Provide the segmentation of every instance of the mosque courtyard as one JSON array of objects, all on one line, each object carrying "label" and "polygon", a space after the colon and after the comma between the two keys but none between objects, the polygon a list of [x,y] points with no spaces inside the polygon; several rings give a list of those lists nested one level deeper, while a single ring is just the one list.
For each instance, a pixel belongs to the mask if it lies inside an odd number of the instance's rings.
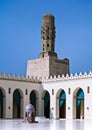
[{"label": "mosque courtyard", "polygon": [[23,119],[0,119],[0,130],[19,130],[17,129],[22,130],[90,130],[88,129],[92,128],[92,120],[86,120],[82,119],[78,120],[79,119],[69,120],[64,120],[66,119],[62,120],[64,119],[60,120],[46,119],[35,119],[38,120],[38,123],[25,123]]}]

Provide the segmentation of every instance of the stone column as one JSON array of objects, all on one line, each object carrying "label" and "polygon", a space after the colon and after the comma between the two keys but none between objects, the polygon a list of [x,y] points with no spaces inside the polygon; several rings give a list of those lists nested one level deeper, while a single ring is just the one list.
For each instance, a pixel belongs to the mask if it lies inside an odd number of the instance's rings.
[{"label": "stone column", "polygon": [[50,98],[50,118],[52,119],[56,119],[56,96],[55,95],[51,95]]},{"label": "stone column", "polygon": [[6,93],[6,97],[3,99],[7,101],[4,101],[4,106],[6,110],[5,109],[4,117],[7,118],[13,118],[13,104],[12,106],[13,102],[12,99],[13,101],[12,94],[10,94]]},{"label": "stone column", "polygon": [[[24,95],[24,100],[23,109],[24,107],[23,111],[25,112],[25,108],[29,103],[29,94],[25,95],[25,92]],[[24,116],[24,115],[23,114],[23,116]]]},{"label": "stone column", "polygon": [[73,109],[76,109],[74,108],[73,107],[73,99],[72,98],[73,96],[67,93],[66,94],[66,119],[72,119],[73,117]]},{"label": "stone column", "polygon": [[44,107],[43,106],[44,104],[42,103],[44,103],[42,99],[41,94],[39,94],[38,102],[38,106],[37,110],[38,108],[38,112],[37,116],[42,117],[44,116],[44,112],[43,111]]},{"label": "stone column", "polygon": [[80,108],[80,118],[83,119],[84,117],[84,102],[81,101]]}]

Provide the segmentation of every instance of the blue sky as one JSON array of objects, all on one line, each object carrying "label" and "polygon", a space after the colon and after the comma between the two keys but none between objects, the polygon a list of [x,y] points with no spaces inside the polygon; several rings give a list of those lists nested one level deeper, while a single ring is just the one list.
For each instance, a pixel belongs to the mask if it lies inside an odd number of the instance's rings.
[{"label": "blue sky", "polygon": [[47,13],[48,12],[54,15],[55,17],[56,35],[55,46],[55,50],[57,53],[59,58],[62,59],[67,57],[70,61],[70,72],[74,74],[76,72],[83,72],[92,70],[92,62],[91,58],[92,54],[92,0],[0,0],[0,72],[7,73],[26,75],[26,72],[27,60],[32,59],[37,59],[41,51],[41,47],[42,43],[41,38],[41,33],[42,19],[43,15]]}]

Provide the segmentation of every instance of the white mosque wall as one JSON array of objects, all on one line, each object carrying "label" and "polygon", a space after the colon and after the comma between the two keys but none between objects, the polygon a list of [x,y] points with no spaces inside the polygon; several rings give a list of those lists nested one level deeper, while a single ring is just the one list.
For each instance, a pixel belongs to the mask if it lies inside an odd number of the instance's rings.
[{"label": "white mosque wall", "polygon": [[[13,118],[13,94],[16,89],[18,89],[22,97],[22,101],[21,108],[22,109],[21,112],[21,118],[25,117],[24,116],[24,110],[26,105],[30,103],[29,98],[29,94],[30,96],[31,91],[35,89],[35,90],[39,91],[40,84],[37,80],[33,80],[33,82],[31,78],[31,83],[29,79],[24,79],[24,80],[21,78],[17,78],[11,77],[5,78],[5,76],[1,76],[3,77],[0,77],[0,88],[3,92],[4,96],[4,102],[3,107],[4,111],[3,109],[4,114],[4,118]],[[9,94],[9,90],[10,88],[10,92]],[[27,93],[26,95],[26,91],[27,89]]]},{"label": "white mosque wall", "polygon": [[[42,101],[44,91],[48,91],[50,95],[50,118],[54,118],[55,119],[59,118],[59,112],[58,97],[61,90],[65,90],[64,91],[66,95],[66,119],[72,119],[76,118],[76,112],[75,99],[76,93],[80,87],[83,90],[84,94],[84,119],[92,119],[92,100],[91,102],[92,96],[92,74],[91,72],[88,74],[83,74],[83,76],[80,72],[80,75],[75,74],[74,76],[72,75],[68,76],[68,75],[64,77],[65,76],[59,77],[61,76],[56,77],[56,76],[48,78],[38,78],[40,79],[34,78],[33,77],[30,79],[21,77],[12,77],[4,75],[3,77],[1,74],[0,81],[0,89],[2,90],[4,97],[4,103],[3,112],[4,118],[13,118],[13,94],[16,89],[18,89],[20,92],[23,99],[22,101],[21,108],[21,117],[24,117],[24,110],[26,105],[30,103],[29,100],[29,96],[32,90],[35,90],[37,93],[37,102],[36,106],[37,108],[36,115],[39,116],[44,116],[44,104],[43,99]],[[9,90],[10,88],[10,92],[9,94]],[[27,93],[26,95],[26,91],[27,89]]]},{"label": "white mosque wall", "polygon": [[[49,91],[50,92],[51,102],[50,106],[51,112],[52,117],[57,118],[58,118],[58,111],[60,109],[56,107],[59,107],[55,104],[57,104],[57,99],[56,101],[57,96],[57,92],[61,89],[63,89],[65,91],[66,95],[66,119],[71,119],[75,118],[75,114],[74,114],[76,110],[74,103],[74,92],[78,90],[80,87],[83,90],[84,94],[84,118],[87,119],[92,119],[92,101],[91,103],[92,95],[92,74],[91,72],[87,75],[86,73],[82,75],[80,72],[80,75],[75,74],[74,76],[68,76],[64,77],[64,76],[60,78],[56,77],[52,78],[53,77],[48,78],[44,78],[43,81],[43,88]],[[54,95],[52,95],[52,90],[54,90]],[[69,92],[69,88],[70,90],[70,95]],[[88,89],[89,87],[89,91]]]}]

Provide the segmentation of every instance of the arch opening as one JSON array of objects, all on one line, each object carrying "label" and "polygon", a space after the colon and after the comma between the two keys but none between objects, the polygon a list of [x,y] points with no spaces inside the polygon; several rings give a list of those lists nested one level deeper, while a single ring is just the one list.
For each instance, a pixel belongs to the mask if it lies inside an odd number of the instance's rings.
[{"label": "arch opening", "polygon": [[60,97],[59,102],[59,118],[66,118],[66,110],[65,112],[66,104],[66,95],[64,91],[65,90],[62,90],[59,97]]},{"label": "arch opening", "polygon": [[22,92],[18,89],[16,89],[13,94],[13,118],[22,118],[23,114],[23,96]]},{"label": "arch opening", "polygon": [[40,110],[38,110],[39,106],[38,101],[38,96],[39,96],[37,91],[36,90],[32,90],[30,94],[30,99],[29,99],[31,104],[33,105],[35,110],[35,114],[38,115],[38,111]]},{"label": "arch opening", "polygon": [[3,118],[3,93],[1,89],[0,90],[0,118]]},{"label": "arch opening", "polygon": [[5,102],[6,102],[5,92],[1,87],[0,89],[0,118],[4,118],[5,116],[5,106],[6,106]]},{"label": "arch opening", "polygon": [[56,117],[59,118],[66,118],[66,94],[64,90],[59,90],[57,94],[56,105]]},{"label": "arch opening", "polygon": [[76,90],[75,89],[73,102],[74,106],[73,104],[74,108],[73,107],[74,110],[74,116],[73,114],[74,118],[79,119],[84,119],[84,93],[82,89],[80,88]]},{"label": "arch opening", "polygon": [[44,91],[43,94],[42,98],[43,100],[43,111],[45,112],[43,112],[45,117],[48,118],[50,118],[50,95],[48,91]]}]

